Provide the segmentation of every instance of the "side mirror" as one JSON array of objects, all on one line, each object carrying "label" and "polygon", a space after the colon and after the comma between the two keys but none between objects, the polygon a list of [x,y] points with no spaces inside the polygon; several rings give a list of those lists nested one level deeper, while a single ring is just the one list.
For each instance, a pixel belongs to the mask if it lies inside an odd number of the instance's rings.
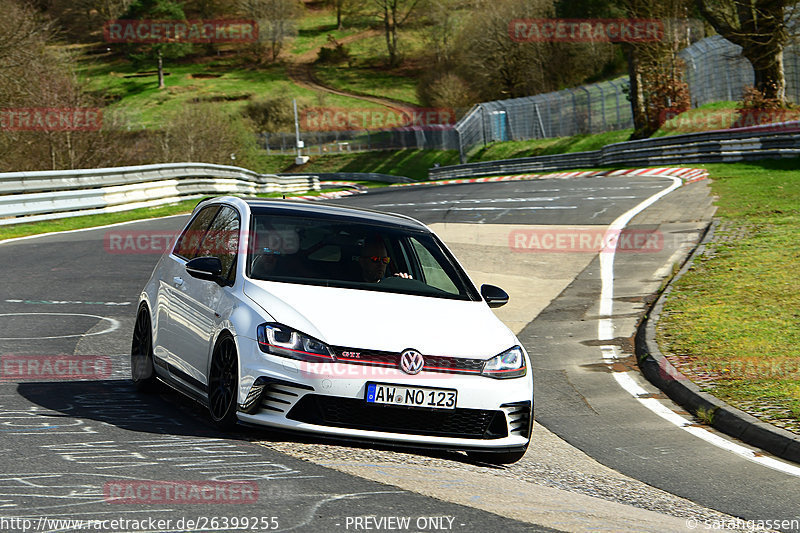
[{"label": "side mirror", "polygon": [[208,281],[213,281],[223,285],[222,275],[222,264],[220,259],[216,257],[198,257],[188,261],[185,267],[188,274],[195,278]]},{"label": "side mirror", "polygon": [[481,286],[480,293],[483,298],[491,308],[496,308],[505,305],[509,300],[508,294],[502,289],[492,285],[485,284]]}]

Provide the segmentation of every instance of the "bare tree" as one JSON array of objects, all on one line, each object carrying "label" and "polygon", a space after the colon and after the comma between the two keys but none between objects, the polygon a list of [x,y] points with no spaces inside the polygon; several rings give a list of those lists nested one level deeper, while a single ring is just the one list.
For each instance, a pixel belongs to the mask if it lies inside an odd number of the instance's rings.
[{"label": "bare tree", "polygon": [[659,40],[632,41],[621,43],[628,63],[629,83],[629,92],[634,124],[634,132],[631,138],[647,138],[659,129],[664,112],[668,109],[679,112],[689,108],[688,87],[683,80],[683,66],[679,63],[678,51],[689,44],[687,29],[689,25],[688,17],[691,0],[662,0],[655,2],[648,0],[618,0],[618,6],[625,16],[635,19],[659,20],[663,26],[663,34]]},{"label": "bare tree", "polygon": [[509,35],[509,21],[516,19],[552,16],[552,4],[547,0],[529,0],[522,2],[515,0],[497,0],[485,4],[474,12],[461,31],[455,48],[459,50],[458,69],[463,79],[468,80],[482,100],[525,96],[553,89],[549,83],[552,67],[548,61],[548,50],[553,46],[549,43],[513,41]]},{"label": "bare tree", "polygon": [[375,9],[374,13],[382,22],[389,59],[389,65],[392,66],[399,64],[398,40],[398,30],[403,27],[416,10],[423,0],[372,0]]},{"label": "bare tree", "polygon": [[349,0],[329,0],[329,3],[333,8],[336,14],[336,24],[338,29],[343,29],[343,22],[346,6]]},{"label": "bare tree", "polygon": [[261,57],[264,47],[268,47],[272,62],[276,61],[283,47],[285,41],[296,34],[296,20],[302,16],[304,9],[303,4],[298,0],[239,0],[239,9],[249,17],[257,20],[258,28],[259,42],[254,45],[257,55]]},{"label": "bare tree", "polygon": [[457,33],[463,22],[456,12],[456,8],[463,3],[459,0],[429,0],[429,4],[423,15],[423,19],[426,24],[423,35],[433,54],[433,59],[436,66],[446,66],[452,62],[455,51],[455,44]]},{"label": "bare tree", "polygon": [[161,161],[178,162],[186,161],[222,164],[242,164],[255,144],[255,136],[245,128],[241,120],[229,115],[218,106],[207,104],[193,104],[173,114],[168,122],[168,126],[160,134]]},{"label": "bare tree", "polygon": [[698,8],[705,18],[721,36],[742,47],[742,55],[751,62],[755,76],[755,86],[766,98],[779,100],[782,104],[785,100],[785,82],[783,58],[783,50],[790,37],[788,27],[795,8],[795,2],[788,0],[695,0]]},{"label": "bare tree", "polygon": [[26,4],[12,0],[0,0],[3,12],[0,22],[0,100],[6,122],[0,129],[0,167],[3,171],[84,168],[136,162],[129,150],[140,143],[131,142],[132,135],[125,133],[116,118],[95,116],[97,127],[102,123],[103,128],[85,127],[67,128],[56,126],[39,125],[31,129],[21,128],[11,118],[15,113],[32,115],[49,109],[68,114],[72,111],[96,113],[97,104],[84,88],[75,73],[75,60],[66,49],[47,46],[52,35],[52,26]]},{"label": "bare tree", "polygon": [[97,39],[97,33],[105,22],[119,18],[128,8],[133,0],[50,0],[39,3],[39,9],[53,20],[68,39],[72,42],[88,42]]}]

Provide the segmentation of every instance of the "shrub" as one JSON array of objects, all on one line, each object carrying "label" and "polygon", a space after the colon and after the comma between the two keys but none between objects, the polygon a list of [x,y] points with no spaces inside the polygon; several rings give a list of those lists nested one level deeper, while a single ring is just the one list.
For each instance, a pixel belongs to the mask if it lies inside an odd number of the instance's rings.
[{"label": "shrub", "polygon": [[291,99],[288,95],[282,94],[277,94],[249,102],[243,109],[242,113],[253,125],[256,131],[261,132],[281,132],[292,131],[294,120],[293,106]]},{"label": "shrub", "polygon": [[328,35],[328,42],[333,46],[324,46],[319,50],[316,62],[323,64],[336,64],[349,63],[352,58],[348,48],[343,44],[338,42],[332,35]]}]

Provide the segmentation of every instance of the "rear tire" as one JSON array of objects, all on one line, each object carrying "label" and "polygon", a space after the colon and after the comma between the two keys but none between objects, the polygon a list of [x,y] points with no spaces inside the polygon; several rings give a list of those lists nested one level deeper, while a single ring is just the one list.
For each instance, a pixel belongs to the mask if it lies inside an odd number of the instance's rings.
[{"label": "rear tire", "polygon": [[155,373],[153,357],[151,321],[148,309],[145,305],[141,305],[138,312],[133,334],[131,350],[131,374],[132,380],[138,391],[145,392],[151,392],[157,388],[158,380]]},{"label": "rear tire", "polygon": [[237,423],[238,377],[238,357],[235,343],[232,337],[226,335],[219,340],[213,354],[209,376],[208,399],[208,408],[210,416],[215,425],[222,429],[227,430],[234,428]]},{"label": "rear tire", "polygon": [[525,454],[527,450],[527,445],[525,449],[526,450],[509,452],[471,451],[467,452],[468,457],[474,460],[474,461],[498,465],[513,464],[520,460]]}]

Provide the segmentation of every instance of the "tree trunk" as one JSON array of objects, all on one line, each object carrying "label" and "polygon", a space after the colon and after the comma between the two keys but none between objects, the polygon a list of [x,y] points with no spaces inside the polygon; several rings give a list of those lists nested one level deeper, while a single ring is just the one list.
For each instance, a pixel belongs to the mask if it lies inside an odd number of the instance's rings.
[{"label": "tree trunk", "polygon": [[384,23],[385,37],[387,48],[389,56],[389,63],[392,67],[395,64],[396,58],[395,59],[396,51],[393,45],[391,34],[392,32],[391,23],[388,5],[384,5],[384,13],[383,17]]},{"label": "tree trunk", "polygon": [[789,38],[787,14],[792,15],[793,9],[790,3],[783,1],[772,1],[758,2],[754,5],[749,2],[737,1],[732,4],[738,18],[738,25],[732,25],[725,13],[725,9],[731,5],[708,0],[695,0],[697,7],[706,19],[721,36],[742,47],[742,55],[749,60],[754,70],[755,86],[766,98],[777,100],[785,106],[785,77],[783,69],[783,49]]},{"label": "tree trunk", "polygon": [[162,53],[160,49],[159,49],[157,57],[158,79],[158,89],[164,89],[165,87],[163,65]]},{"label": "tree trunk", "polygon": [[782,105],[785,101],[785,86],[786,84],[783,65],[783,52],[782,48],[766,50],[762,47],[752,47],[742,48],[742,55],[749,60],[753,67],[754,71],[754,86],[758,90],[767,98],[779,100]]},{"label": "tree trunk", "polygon": [[644,98],[640,58],[635,44],[627,43],[623,43],[623,49],[628,62],[629,82],[629,95],[633,117],[634,129],[631,139],[636,139],[647,138],[653,132],[648,132],[648,124],[645,99]]}]

